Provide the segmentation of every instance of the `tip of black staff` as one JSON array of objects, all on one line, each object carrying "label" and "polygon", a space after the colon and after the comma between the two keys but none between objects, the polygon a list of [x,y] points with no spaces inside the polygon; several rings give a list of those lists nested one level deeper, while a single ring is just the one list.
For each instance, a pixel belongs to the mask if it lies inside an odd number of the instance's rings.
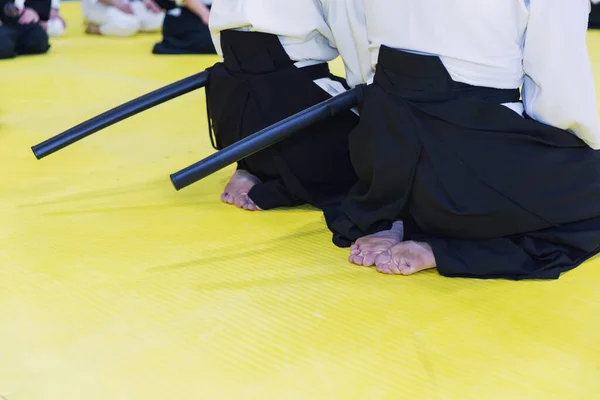
[{"label": "tip of black staff", "polygon": [[32,151],[37,160],[40,160],[44,157],[36,150],[36,146],[35,146],[31,148]]},{"label": "tip of black staff", "polygon": [[171,174],[170,177],[171,182],[173,185],[176,191],[178,191],[182,189],[182,185],[181,187],[177,182],[177,179],[175,178],[175,174]]}]

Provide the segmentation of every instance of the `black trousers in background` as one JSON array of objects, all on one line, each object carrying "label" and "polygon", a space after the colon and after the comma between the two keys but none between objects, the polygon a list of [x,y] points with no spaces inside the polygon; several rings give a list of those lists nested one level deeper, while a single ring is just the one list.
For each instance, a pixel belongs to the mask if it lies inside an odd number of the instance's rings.
[{"label": "black trousers in background", "polygon": [[181,7],[167,11],[162,29],[163,40],[155,45],[153,50],[153,54],[167,54],[171,55],[184,54],[217,54],[213,44],[209,29],[200,18],[185,7]]},{"label": "black trousers in background", "polygon": [[600,4],[598,5],[592,5],[592,8],[591,13],[589,19],[589,25],[588,25],[590,29],[600,29]]},{"label": "black trousers in background", "polygon": [[0,26],[0,59],[6,59],[15,57],[18,55],[42,54],[47,52],[50,47],[48,35],[39,23],[23,25],[19,24],[14,25],[12,24]]}]

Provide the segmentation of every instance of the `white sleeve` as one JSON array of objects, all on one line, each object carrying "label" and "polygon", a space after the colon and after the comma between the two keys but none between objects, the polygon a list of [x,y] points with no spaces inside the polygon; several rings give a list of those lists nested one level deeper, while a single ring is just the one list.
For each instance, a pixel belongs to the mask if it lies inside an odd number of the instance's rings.
[{"label": "white sleeve", "polygon": [[59,10],[60,8],[60,4],[61,0],[51,0],[51,8],[54,9]]},{"label": "white sleeve", "polygon": [[373,73],[372,69],[371,56],[369,51],[367,29],[365,16],[363,5],[364,0],[325,0],[323,3],[323,8],[326,20],[333,34],[335,42],[335,46],[344,62],[346,73],[346,79],[349,86],[353,87],[359,84],[369,81]]},{"label": "white sleeve", "polygon": [[523,67],[526,74],[523,89],[523,99],[526,111],[532,118],[546,124],[570,131],[579,137],[594,149],[600,149],[600,130],[594,81],[586,43],[588,19],[591,6],[590,0],[530,0],[530,15],[525,39]]}]

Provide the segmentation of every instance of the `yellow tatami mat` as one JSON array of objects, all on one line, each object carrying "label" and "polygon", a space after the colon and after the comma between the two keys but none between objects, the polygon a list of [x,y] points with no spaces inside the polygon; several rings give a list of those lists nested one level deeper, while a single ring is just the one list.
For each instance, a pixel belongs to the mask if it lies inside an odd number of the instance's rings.
[{"label": "yellow tatami mat", "polygon": [[[41,161],[35,161],[30,146],[122,102],[203,69],[216,61],[216,57],[189,56],[177,57],[152,56],[149,51],[159,36],[145,35],[131,39],[85,37],[77,3],[66,5],[69,35],[54,41],[50,55],[0,61],[0,400],[282,400],[517,399],[600,399],[600,261],[592,261],[554,282],[519,282],[446,279],[431,271],[407,278],[384,276],[346,263],[347,250],[335,249],[319,212],[307,208],[259,213],[244,212],[221,204],[218,196],[233,169],[225,170],[179,193],[174,190],[167,176],[211,153],[203,92],[192,93],[106,130]],[[600,79],[600,33],[590,33],[596,76]]]}]

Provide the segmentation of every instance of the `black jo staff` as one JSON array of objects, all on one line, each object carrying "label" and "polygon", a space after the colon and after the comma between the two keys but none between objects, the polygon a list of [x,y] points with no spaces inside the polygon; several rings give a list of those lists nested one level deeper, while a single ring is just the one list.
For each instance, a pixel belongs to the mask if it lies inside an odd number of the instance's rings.
[{"label": "black jo staff", "polygon": [[184,188],[226,167],[277,143],[291,136],[297,132],[318,122],[325,120],[342,112],[347,111],[360,104],[363,90],[363,86],[359,86],[316,105],[249,136],[222,150],[182,170],[171,175],[171,180],[177,191]]},{"label": "black jo staff", "polygon": [[209,71],[207,70],[183,79],[114,108],[74,127],[37,145],[32,147],[33,152],[38,160],[47,156],[105,128],[144,111],[183,95],[206,86],[208,81]]}]

